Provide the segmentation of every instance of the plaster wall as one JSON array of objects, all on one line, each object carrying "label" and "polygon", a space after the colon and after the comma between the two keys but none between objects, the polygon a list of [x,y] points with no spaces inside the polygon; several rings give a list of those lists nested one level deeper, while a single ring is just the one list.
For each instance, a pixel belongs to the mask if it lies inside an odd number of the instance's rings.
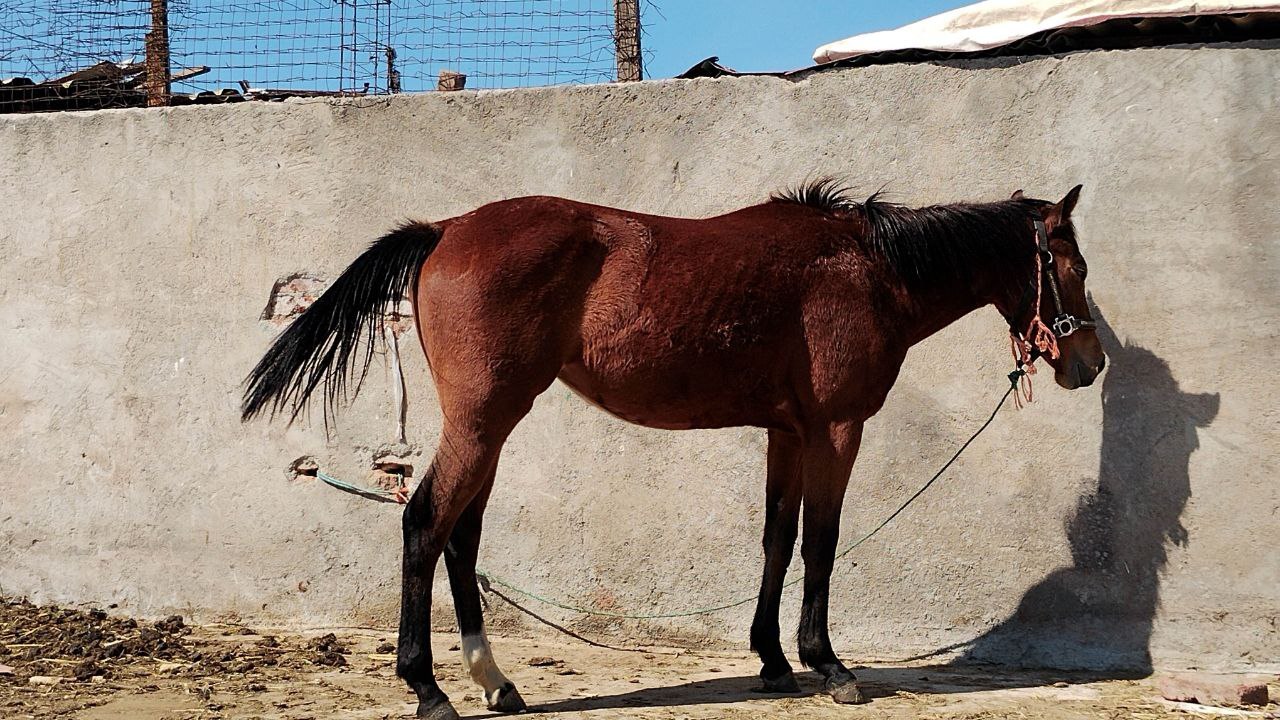
[{"label": "plaster wall", "polygon": [[[874,540],[838,563],[833,584],[832,637],[849,659],[898,658],[966,641],[969,658],[1070,667],[1280,667],[1280,464],[1280,382],[1270,366],[1280,328],[1280,114],[1276,113],[1280,52],[1263,46],[1104,51],[1023,61],[893,65],[816,74],[799,82],[756,78],[0,117],[0,497],[0,592],[65,603],[117,603],[122,611],[309,625],[394,624],[398,608],[399,526],[396,510],[291,477],[289,463],[309,454],[328,472],[362,482],[376,453],[395,440],[389,365],[379,357],[361,396],[332,426],[238,423],[239,383],[279,328],[260,319],[275,281],[300,272],[331,280],[371,240],[404,218],[443,219],[499,198],[548,193],[656,213],[705,216],[759,201],[779,187],[829,172],[907,203],[1003,198],[1016,189],[1055,199],[1079,181],[1085,188],[1076,216],[1112,363],[1098,386],[1068,394],[1042,376],[1035,405],[1005,412],[938,485]],[[487,519],[481,565],[535,592],[580,604],[633,612],[676,611],[755,594],[760,566],[765,433],[751,428],[688,433],[645,430],[605,416],[556,383],[508,442]],[[1003,389],[1009,361],[1002,320],[991,308],[969,316],[915,349],[884,410],[871,421],[845,504],[842,538],[847,542],[892,511],[980,424]],[[745,645],[750,605],[709,616],[643,622],[583,619],[549,607],[536,609],[585,633]],[[409,388],[408,461],[425,468],[440,424],[421,354],[410,339],[403,354]],[[436,623],[451,622],[447,585],[439,574]],[[784,596],[783,628],[796,623],[798,594]]]}]

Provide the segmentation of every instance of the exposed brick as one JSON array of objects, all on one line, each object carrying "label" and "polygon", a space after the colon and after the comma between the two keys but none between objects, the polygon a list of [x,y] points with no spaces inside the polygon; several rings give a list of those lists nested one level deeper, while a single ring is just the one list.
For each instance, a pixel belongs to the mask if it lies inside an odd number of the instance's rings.
[{"label": "exposed brick", "polygon": [[1186,672],[1166,675],[1158,679],[1158,690],[1165,699],[1182,702],[1196,702],[1206,705],[1265,705],[1268,701],[1268,678],[1264,676],[1224,675],[1200,672]]},{"label": "exposed brick", "polygon": [[456,91],[464,89],[467,77],[465,74],[456,71],[448,70],[442,70],[438,77],[437,90],[442,91]]},{"label": "exposed brick", "polygon": [[260,319],[283,325],[295,318],[307,309],[323,291],[326,284],[324,280],[307,274],[296,274],[276,280],[267,304]]}]

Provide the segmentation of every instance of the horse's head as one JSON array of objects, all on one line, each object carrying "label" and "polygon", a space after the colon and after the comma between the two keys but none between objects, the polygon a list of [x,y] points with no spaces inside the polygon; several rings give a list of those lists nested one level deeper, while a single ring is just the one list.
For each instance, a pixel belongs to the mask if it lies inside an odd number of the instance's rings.
[{"label": "horse's head", "polygon": [[[1038,316],[1054,337],[1058,353],[1040,353],[1055,371],[1055,380],[1063,388],[1074,389],[1091,385],[1104,368],[1106,358],[1097,334],[1086,296],[1087,265],[1080,251],[1071,217],[1082,186],[1076,185],[1060,202],[1039,205],[1040,220],[1035,228],[1041,271]],[[1037,320],[1030,308],[1031,303],[1020,303],[1025,309],[1009,318],[1014,328],[1021,332]],[[1014,199],[1021,199],[1023,194],[1019,191],[1014,194]]]}]

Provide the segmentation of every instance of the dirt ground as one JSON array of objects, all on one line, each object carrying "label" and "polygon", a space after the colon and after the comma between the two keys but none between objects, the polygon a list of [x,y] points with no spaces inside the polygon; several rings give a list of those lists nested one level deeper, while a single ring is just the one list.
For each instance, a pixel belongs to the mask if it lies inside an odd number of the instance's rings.
[{"label": "dirt ground", "polygon": [[[230,625],[187,626],[179,617],[147,623],[96,612],[39,607],[20,601],[0,600],[0,718],[75,718],[81,720],[211,720],[219,718],[256,718],[280,720],[409,718],[416,707],[411,694],[394,675],[394,632],[352,629],[298,633]],[[492,637],[497,659],[531,705],[530,718],[741,719],[765,717],[935,719],[1044,718],[1048,720],[1099,718],[1280,717],[1280,706],[1231,710],[1172,704],[1159,698],[1150,680],[1103,680],[1067,674],[1017,673],[986,668],[919,665],[870,665],[855,670],[873,701],[863,706],[838,706],[818,692],[817,676],[802,674],[799,696],[773,696],[754,693],[756,660],[747,653],[712,653],[666,648],[618,650],[595,647],[570,639]],[[489,717],[479,692],[462,671],[453,634],[436,633],[437,677],[464,718]],[[1271,686],[1272,698],[1280,696],[1280,686]]]}]

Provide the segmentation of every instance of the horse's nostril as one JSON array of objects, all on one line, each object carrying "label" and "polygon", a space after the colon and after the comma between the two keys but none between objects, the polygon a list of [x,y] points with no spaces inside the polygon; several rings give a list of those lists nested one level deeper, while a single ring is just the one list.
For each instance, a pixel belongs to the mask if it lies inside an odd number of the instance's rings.
[{"label": "horse's nostril", "polygon": [[1077,381],[1077,388],[1089,387],[1094,381],[1096,377],[1096,373],[1090,372],[1088,368],[1082,363],[1075,364],[1075,373]]}]

